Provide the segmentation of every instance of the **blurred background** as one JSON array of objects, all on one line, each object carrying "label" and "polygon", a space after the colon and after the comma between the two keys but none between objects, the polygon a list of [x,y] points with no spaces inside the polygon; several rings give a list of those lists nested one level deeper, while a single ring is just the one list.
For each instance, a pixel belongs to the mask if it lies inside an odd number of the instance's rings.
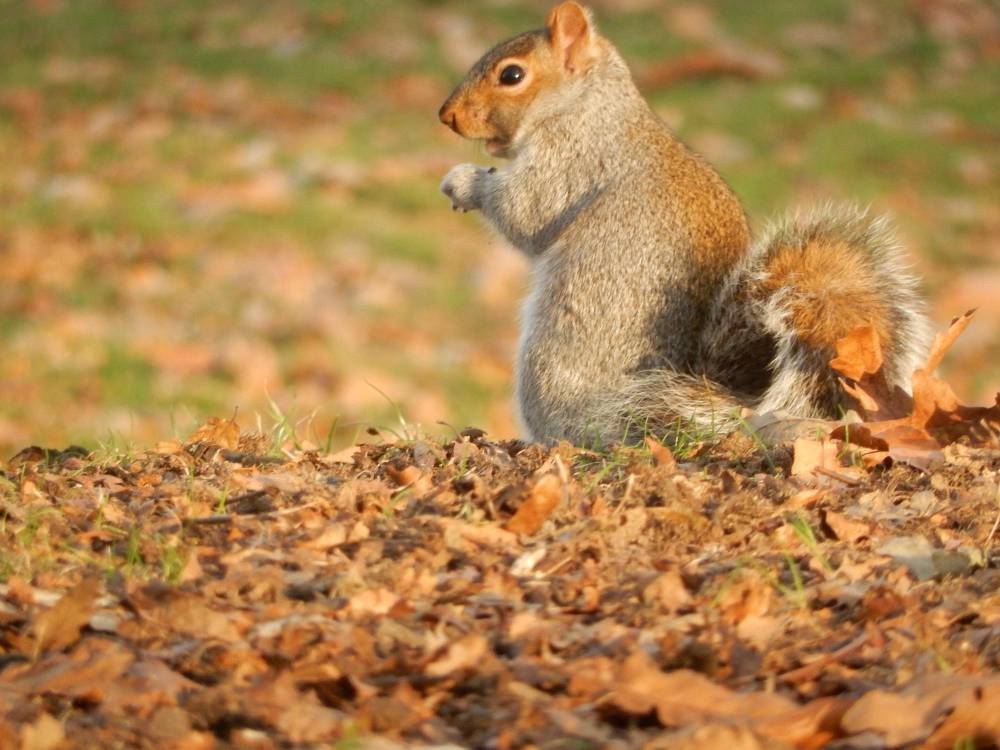
[{"label": "blurred background", "polygon": [[[227,416],[238,406],[242,426],[294,423],[317,442],[345,443],[370,426],[401,431],[400,418],[433,434],[474,424],[502,437],[517,434],[510,407],[511,369],[526,264],[471,215],[453,214],[436,186],[451,164],[490,158],[437,123],[437,108],[471,63],[497,40],[542,25],[549,3],[515,1],[285,0],[268,4],[235,0],[0,0],[0,457],[29,444],[139,444],[185,435],[208,414]],[[713,162],[743,199],[757,225],[786,207],[827,199],[855,199],[891,213],[926,287],[938,325],[973,306],[980,312],[947,361],[947,373],[963,398],[987,402],[1000,387],[1000,4],[994,0],[716,0],[592,2],[601,30],[623,50],[643,90],[668,124]]]}]

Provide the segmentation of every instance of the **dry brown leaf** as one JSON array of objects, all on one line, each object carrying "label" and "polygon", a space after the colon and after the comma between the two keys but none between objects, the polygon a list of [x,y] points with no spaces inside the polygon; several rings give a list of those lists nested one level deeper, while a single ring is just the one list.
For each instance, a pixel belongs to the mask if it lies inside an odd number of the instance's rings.
[{"label": "dry brown leaf", "polygon": [[659,671],[645,653],[637,651],[628,658],[620,670],[611,700],[620,708],[630,713],[641,714],[654,710],[660,723],[667,727],[694,727],[700,724],[723,722],[731,726],[745,726],[760,737],[800,748],[818,748],[840,735],[839,720],[848,702],[831,698],[824,698],[802,706],[774,693],[738,693],[716,684],[702,674],[686,670],[665,673]]},{"label": "dry brown leaf", "polygon": [[[1000,393],[993,407],[969,407],[961,404],[950,386],[933,373],[951,346],[968,325],[974,311],[970,311],[953,321],[948,330],[936,336],[925,364],[913,373],[913,395],[909,409],[899,414],[895,413],[904,402],[884,389],[872,379],[882,378],[881,369],[872,376],[866,368],[875,361],[863,361],[863,355],[853,359],[845,357],[847,364],[834,360],[831,365],[852,376],[863,370],[862,378],[855,386],[845,385],[848,391],[857,397],[868,420],[864,425],[839,426],[832,431],[831,437],[851,442],[889,455],[892,459],[926,470],[934,463],[943,459],[942,447],[960,438],[967,438],[975,444],[1000,445]],[[856,337],[848,337],[844,342],[845,351],[859,344]],[[869,466],[879,461],[868,461]]]},{"label": "dry brown leaf", "polygon": [[718,719],[742,720],[749,723],[766,718],[791,713],[797,706],[786,698],[770,693],[741,694],[713,682],[703,674],[684,669],[666,673],[660,671],[645,652],[635,651],[623,664],[612,692],[612,702],[627,713],[644,714],[654,709],[661,724],[668,727],[680,727]]},{"label": "dry brown leaf", "polygon": [[643,600],[647,603],[657,605],[660,609],[669,614],[691,605],[692,598],[685,585],[678,570],[670,570],[659,575],[643,589]]},{"label": "dry brown leaf", "polygon": [[103,700],[105,711],[122,711],[132,714],[142,713],[154,706],[176,706],[182,693],[201,689],[202,686],[171,669],[162,661],[157,659],[147,659],[133,662],[121,676],[113,682],[105,686],[106,693]]},{"label": "dry brown leaf", "polygon": [[943,360],[944,356],[971,321],[972,316],[976,313],[974,308],[952,320],[946,331],[935,334],[924,368],[930,374],[939,367]]},{"label": "dry brown leaf", "polygon": [[859,410],[867,420],[884,420],[903,416],[909,413],[912,406],[911,397],[899,388],[890,388],[885,378],[880,340],[874,326],[863,325],[856,328],[846,336],[836,342],[837,356],[829,362],[831,368],[847,377],[849,381],[841,379],[842,388],[856,400]]},{"label": "dry brown leaf", "polygon": [[720,593],[717,598],[717,604],[725,619],[732,624],[737,625],[749,616],[762,616],[768,613],[774,598],[773,587],[760,573],[752,570],[743,570]]},{"label": "dry brown leaf", "polygon": [[957,702],[953,710],[921,747],[921,750],[951,750],[961,746],[960,742],[973,737],[978,744],[1000,745],[1000,682],[994,679],[981,685],[963,700]]},{"label": "dry brown leaf", "polygon": [[236,414],[232,418],[227,420],[212,416],[189,437],[188,444],[201,443],[208,443],[220,446],[225,449],[236,450],[239,444],[240,429],[236,421]]},{"label": "dry brown leaf", "polygon": [[21,732],[21,750],[55,750],[65,739],[65,731],[62,723],[47,713],[42,713],[33,723],[24,725]]},{"label": "dry brown leaf", "polygon": [[16,691],[31,695],[47,693],[85,699],[94,703],[102,700],[105,688],[117,681],[135,659],[129,648],[101,637],[83,640],[69,655],[51,653],[24,671],[8,669],[0,677],[0,685],[5,685]]},{"label": "dry brown leaf", "polygon": [[274,727],[289,737],[292,743],[310,744],[328,742],[341,736],[346,719],[343,713],[322,705],[311,690],[300,690],[295,686],[293,676],[285,670],[277,679],[260,681],[254,686],[253,690],[242,696],[241,707],[251,716],[269,726]]},{"label": "dry brown leaf", "polygon": [[35,640],[33,652],[35,659],[40,654],[47,651],[59,651],[76,642],[83,627],[87,625],[93,613],[100,582],[96,577],[89,577],[82,580],[62,597],[53,607],[35,617],[32,628],[32,635]]},{"label": "dry brown leaf", "polygon": [[142,607],[145,615],[156,619],[161,623],[189,636],[198,638],[217,639],[230,643],[236,643],[242,640],[243,632],[249,628],[253,620],[247,613],[225,612],[210,607],[207,600],[188,593],[174,591],[160,601],[148,601],[144,598],[137,597],[133,600]]},{"label": "dry brown leaf", "polygon": [[675,457],[670,449],[651,436],[645,437],[645,443],[649,449],[656,466],[669,473],[674,473],[677,468]]},{"label": "dry brown leaf", "polygon": [[472,668],[479,664],[489,651],[489,643],[483,636],[476,634],[470,634],[451,644],[443,655],[426,666],[424,672],[431,677],[443,677],[457,671]]},{"label": "dry brown leaf", "polygon": [[168,440],[166,441],[160,441],[156,443],[155,448],[156,452],[163,455],[171,455],[179,453],[184,450],[184,445],[178,440]]},{"label": "dry brown leaf", "polygon": [[[988,732],[997,729],[996,721],[984,716],[976,716],[978,706],[985,708],[994,705],[1000,692],[1000,679],[995,676],[972,677],[961,675],[932,675],[916,681],[899,691],[873,690],[863,695],[845,713],[841,721],[842,728],[849,734],[873,732],[884,738],[886,744],[894,747],[921,741],[930,737],[945,718],[960,707],[967,706],[952,728],[960,727],[968,721],[975,726],[984,726]],[[983,699],[987,694],[991,699],[989,704],[984,703]],[[947,732],[938,736],[943,738]]]},{"label": "dry brown leaf", "polygon": [[355,455],[359,453],[361,449],[360,446],[355,445],[343,449],[327,457],[327,461],[334,463],[353,464]]},{"label": "dry brown leaf", "polygon": [[432,482],[430,475],[417,467],[412,465],[398,470],[393,467],[387,467],[387,473],[400,488],[407,488],[419,496],[431,490]]},{"label": "dry brown leaf", "polygon": [[759,651],[764,651],[772,640],[782,631],[783,623],[781,619],[767,615],[750,614],[739,622],[736,629],[737,636],[742,640],[750,644]]},{"label": "dry brown leaf", "polygon": [[754,724],[754,730],[760,735],[784,742],[800,750],[818,750],[844,734],[839,724],[844,713],[852,704],[851,700],[834,697],[823,697],[793,708],[788,712],[761,719]]},{"label": "dry brown leaf", "polygon": [[342,524],[332,523],[326,526],[320,535],[301,544],[301,547],[308,549],[325,551],[343,544],[348,540],[348,534],[346,529]]},{"label": "dry brown leaf", "polygon": [[726,750],[790,750],[788,745],[777,745],[773,742],[760,738],[750,728],[719,723],[711,723],[662,734],[642,746],[642,750],[704,750],[708,748],[726,748]]},{"label": "dry brown leaf", "polygon": [[839,513],[829,510],[824,510],[821,514],[823,522],[827,525],[837,538],[842,541],[853,542],[870,535],[871,529],[869,524],[861,521],[854,521]]},{"label": "dry brown leaf", "polygon": [[529,535],[536,533],[561,501],[563,494],[563,487],[559,477],[554,474],[547,474],[539,479],[532,488],[526,500],[520,505],[515,513],[504,526],[511,533]]},{"label": "dry brown leaf", "polygon": [[838,340],[835,345],[837,356],[828,363],[833,369],[856,381],[860,381],[865,374],[874,374],[882,368],[883,360],[879,336],[873,325],[861,325],[846,336]]},{"label": "dry brown leaf", "polygon": [[800,476],[813,473],[817,468],[834,470],[843,467],[838,455],[839,449],[836,443],[828,440],[815,440],[807,438],[796,438],[793,447],[793,463],[791,471],[793,476]]},{"label": "dry brown leaf", "polygon": [[449,536],[478,547],[498,549],[516,549],[520,546],[516,534],[495,524],[473,524],[456,519],[434,516],[429,519],[444,528],[447,542]]},{"label": "dry brown leaf", "polygon": [[348,610],[356,619],[368,615],[383,615],[387,613],[400,601],[400,597],[387,589],[381,588],[361,591],[353,596],[348,603]]}]

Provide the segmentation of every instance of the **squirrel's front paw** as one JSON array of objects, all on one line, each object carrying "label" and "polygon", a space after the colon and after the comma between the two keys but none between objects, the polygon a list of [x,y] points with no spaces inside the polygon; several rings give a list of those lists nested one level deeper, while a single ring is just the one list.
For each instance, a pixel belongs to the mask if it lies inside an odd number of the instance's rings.
[{"label": "squirrel's front paw", "polygon": [[466,163],[458,165],[451,169],[443,179],[440,186],[440,191],[451,200],[453,210],[461,209],[467,211],[480,208],[476,185],[482,174],[486,174],[489,170],[473,164]]}]

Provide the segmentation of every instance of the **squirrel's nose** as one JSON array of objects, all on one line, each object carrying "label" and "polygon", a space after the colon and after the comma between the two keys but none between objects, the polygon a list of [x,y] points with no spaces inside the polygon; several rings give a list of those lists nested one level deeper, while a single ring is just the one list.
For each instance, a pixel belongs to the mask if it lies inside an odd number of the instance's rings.
[{"label": "squirrel's nose", "polygon": [[441,106],[439,113],[439,120],[457,133],[458,131],[457,120],[457,116],[454,110],[450,106],[450,101]]}]

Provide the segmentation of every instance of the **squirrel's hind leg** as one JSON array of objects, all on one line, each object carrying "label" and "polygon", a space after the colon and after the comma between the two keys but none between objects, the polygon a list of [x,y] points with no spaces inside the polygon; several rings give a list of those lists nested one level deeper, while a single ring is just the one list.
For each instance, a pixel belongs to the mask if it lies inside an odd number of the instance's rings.
[{"label": "squirrel's hind leg", "polygon": [[772,366],[772,382],[759,403],[760,411],[786,410],[798,416],[836,417],[842,396],[836,376],[828,364],[835,355],[835,343],[860,325],[873,325],[881,342],[886,380],[909,391],[911,374],[925,353],[930,330],[913,277],[908,273],[893,235],[884,219],[871,217],[864,209],[828,207],[808,214],[793,216],[771,228],[759,242],[756,255],[758,262],[750,287],[764,328],[775,338],[776,351]]}]

